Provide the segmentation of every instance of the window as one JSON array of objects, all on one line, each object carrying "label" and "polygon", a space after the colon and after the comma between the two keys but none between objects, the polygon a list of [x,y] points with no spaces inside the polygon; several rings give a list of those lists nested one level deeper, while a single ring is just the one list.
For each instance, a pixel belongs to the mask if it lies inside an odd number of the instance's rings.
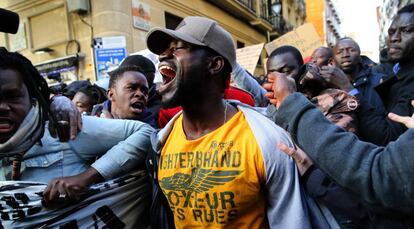
[{"label": "window", "polygon": [[256,1],[252,0],[236,0],[240,3],[253,12],[256,12]]},{"label": "window", "polygon": [[69,26],[67,16],[66,9],[63,5],[59,7],[28,18],[30,27],[31,40],[33,49],[37,49],[42,48],[61,43],[68,41],[70,37],[69,32]]},{"label": "window", "polygon": [[165,12],[165,24],[167,29],[171,29],[174,30],[179,24],[183,19],[183,18],[177,16],[167,12]]}]

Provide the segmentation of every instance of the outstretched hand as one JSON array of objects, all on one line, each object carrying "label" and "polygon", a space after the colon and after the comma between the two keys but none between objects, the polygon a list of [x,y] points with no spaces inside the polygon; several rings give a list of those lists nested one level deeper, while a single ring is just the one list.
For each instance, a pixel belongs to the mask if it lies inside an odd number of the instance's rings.
[{"label": "outstretched hand", "polygon": [[279,107],[287,96],[296,91],[296,85],[293,79],[286,76],[285,74],[277,72],[272,72],[268,74],[268,82],[264,84],[263,83],[263,88],[268,91],[265,95],[269,100],[272,104],[276,106],[276,108],[280,108]]},{"label": "outstretched hand", "polygon": [[[414,113],[411,117],[407,116],[401,116],[393,113],[389,113],[388,116],[392,121],[404,124],[407,128],[414,128]],[[414,100],[413,101],[412,99],[411,104],[414,108]]]},{"label": "outstretched hand", "polygon": [[349,79],[345,73],[342,70],[335,66],[331,65],[326,65],[328,66],[322,66],[320,72],[320,74],[325,80],[329,85],[330,87],[337,88],[343,90],[347,92],[352,91],[353,87]]},{"label": "outstretched hand", "polygon": [[57,178],[49,182],[49,183],[43,194],[43,204],[47,207],[60,207],[63,205],[69,204],[77,201],[80,199],[80,195],[84,193],[87,189],[88,185],[84,181],[77,178],[77,176],[71,176],[67,177]]},{"label": "outstretched hand", "polygon": [[89,186],[93,184],[104,180],[102,176],[91,166],[89,169],[79,175],[71,176],[56,178],[50,181],[43,193],[43,204],[47,207],[59,207],[78,201],[84,193],[88,190]]},{"label": "outstretched hand", "polygon": [[59,137],[59,140],[63,142],[67,141],[70,139],[75,139],[76,135],[80,131],[82,126],[81,121],[81,115],[80,113],[70,99],[64,96],[55,96],[52,101],[50,105],[51,116],[49,123],[49,130],[52,137]]},{"label": "outstretched hand", "polygon": [[290,148],[286,145],[282,143],[280,143],[279,145],[278,143],[278,148],[283,152],[292,157],[295,161],[299,171],[300,175],[303,176],[308,169],[313,165],[313,162],[303,150],[296,146],[296,150],[295,148]]}]

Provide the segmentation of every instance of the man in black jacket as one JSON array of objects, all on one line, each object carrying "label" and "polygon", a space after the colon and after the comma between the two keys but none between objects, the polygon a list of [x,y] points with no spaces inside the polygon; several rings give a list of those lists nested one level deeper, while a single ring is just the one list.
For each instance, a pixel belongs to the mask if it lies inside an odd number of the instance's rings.
[{"label": "man in black jacket", "polygon": [[[360,47],[353,39],[346,37],[340,39],[333,48],[334,56],[334,60],[336,67],[331,65],[323,66],[321,68],[321,75],[329,82],[340,89],[350,91],[354,88],[358,90],[359,94],[374,107],[378,109],[383,109],[383,104],[380,97],[374,89],[375,86],[378,85],[381,79],[384,75],[374,71],[368,66],[363,63],[360,53]],[[344,79],[346,82],[342,82],[337,79]],[[353,95],[356,93],[350,93]]]},{"label": "man in black jacket", "polygon": [[[358,87],[354,87],[349,84],[343,83],[341,88],[356,96],[360,101],[360,108],[358,112],[358,116],[360,125],[360,129],[359,133],[362,139],[380,145],[385,145],[389,142],[398,138],[407,128],[402,124],[393,122],[387,118],[387,113],[392,112],[404,116],[408,116],[412,114],[414,110],[410,104],[410,100],[414,99],[414,58],[414,4],[410,4],[399,10],[388,31],[389,35],[388,42],[388,53],[390,61],[399,63],[400,69],[396,75],[385,81],[376,87],[376,90],[380,96],[385,108],[385,111],[374,106],[368,101]],[[344,83],[346,80],[342,80]]]},{"label": "man in black jacket", "polygon": [[[414,133],[413,128],[407,131],[394,142],[389,144],[384,148],[365,142],[359,141],[355,135],[345,133],[340,129],[328,122],[314,106],[300,94],[289,91],[288,82],[283,76],[273,77],[272,101],[278,108],[276,116],[277,124],[288,130],[296,143],[307,152],[317,167],[324,171],[336,182],[358,196],[358,197],[369,209],[374,210],[370,216],[372,222],[377,222],[376,227],[381,226],[388,228],[413,227],[411,216],[414,209],[413,186],[413,180],[411,176],[413,172],[413,165],[412,150],[414,146]],[[295,159],[302,173],[309,169],[312,163],[302,152],[283,147],[285,151]],[[414,127],[414,117],[400,117],[390,113],[389,117],[406,125],[409,129]],[[412,101],[410,106],[414,105]]]}]

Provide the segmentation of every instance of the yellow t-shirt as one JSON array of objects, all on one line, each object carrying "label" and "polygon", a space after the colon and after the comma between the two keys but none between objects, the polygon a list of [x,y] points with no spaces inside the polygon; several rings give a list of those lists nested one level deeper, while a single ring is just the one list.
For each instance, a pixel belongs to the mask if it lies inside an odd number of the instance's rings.
[{"label": "yellow t-shirt", "polygon": [[240,111],[221,127],[196,140],[187,140],[182,125],[183,115],[177,118],[162,150],[158,169],[159,183],[165,195],[174,214],[174,221],[177,228],[207,227],[216,228],[220,227],[247,228],[261,228],[267,226],[266,220],[265,201],[263,190],[265,182],[265,170],[263,158],[258,145],[243,113]]}]

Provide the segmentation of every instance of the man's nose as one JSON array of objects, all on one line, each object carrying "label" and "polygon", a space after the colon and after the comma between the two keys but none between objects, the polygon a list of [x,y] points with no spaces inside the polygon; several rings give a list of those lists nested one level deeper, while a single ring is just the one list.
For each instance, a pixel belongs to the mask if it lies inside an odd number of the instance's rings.
[{"label": "man's nose", "polygon": [[342,57],[349,57],[350,55],[350,51],[348,50],[344,50],[342,53]]},{"label": "man's nose", "polygon": [[10,111],[10,106],[6,103],[0,100],[0,114],[5,113]]},{"label": "man's nose", "polygon": [[394,33],[389,36],[390,41],[393,42],[397,42],[401,41],[401,35],[400,31],[395,31]]},{"label": "man's nose", "polygon": [[170,47],[168,48],[163,52],[159,55],[159,60],[160,62],[164,60],[164,59],[168,59],[172,57],[173,55],[172,56],[173,52],[173,48]]},{"label": "man's nose", "polygon": [[138,90],[135,90],[134,97],[143,97],[144,95],[144,94],[140,89],[136,89]]}]

